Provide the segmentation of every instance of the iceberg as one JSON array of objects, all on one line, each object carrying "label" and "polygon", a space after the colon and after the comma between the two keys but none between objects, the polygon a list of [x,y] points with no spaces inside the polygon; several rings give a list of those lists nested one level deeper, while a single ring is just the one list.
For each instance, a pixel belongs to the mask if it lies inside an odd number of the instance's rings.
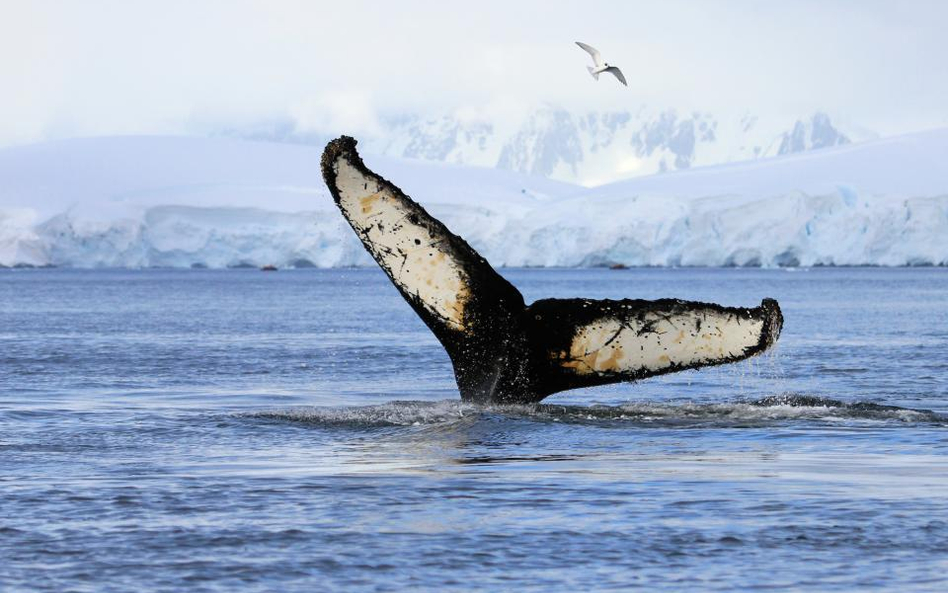
[{"label": "iceberg", "polygon": [[[591,188],[500,170],[366,155],[366,161],[468,241],[495,266],[690,266],[945,265],[948,255],[948,175],[941,162],[948,151],[948,131],[944,129],[745,162],[654,175]],[[326,267],[374,265],[333,205],[320,176],[318,147],[219,138],[133,136],[74,139],[0,150],[0,265],[99,267],[233,267],[237,266]]]}]

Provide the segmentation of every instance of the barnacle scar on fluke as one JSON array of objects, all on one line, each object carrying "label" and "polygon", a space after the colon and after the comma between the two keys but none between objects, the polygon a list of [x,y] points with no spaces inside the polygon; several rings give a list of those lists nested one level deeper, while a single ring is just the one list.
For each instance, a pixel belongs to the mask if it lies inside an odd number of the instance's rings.
[{"label": "barnacle scar on fluke", "polygon": [[757,308],[737,308],[675,299],[637,300],[542,299],[527,306],[520,292],[499,274],[478,253],[394,185],[368,169],[358,155],[354,138],[343,136],[329,143],[322,156],[322,174],[337,205],[365,246],[403,296],[443,345],[451,359],[462,399],[475,402],[532,403],[563,390],[639,379],[667,373],[739,361],[763,352],[777,340],[784,320],[776,300],[764,299]]}]

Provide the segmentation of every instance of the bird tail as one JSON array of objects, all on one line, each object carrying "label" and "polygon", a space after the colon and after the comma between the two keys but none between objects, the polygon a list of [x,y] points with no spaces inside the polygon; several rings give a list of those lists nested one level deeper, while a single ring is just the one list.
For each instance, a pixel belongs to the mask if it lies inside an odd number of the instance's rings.
[{"label": "bird tail", "polygon": [[587,68],[590,73],[593,77],[594,79],[598,80],[599,76],[599,73],[594,71],[596,70],[593,67],[587,66]]}]

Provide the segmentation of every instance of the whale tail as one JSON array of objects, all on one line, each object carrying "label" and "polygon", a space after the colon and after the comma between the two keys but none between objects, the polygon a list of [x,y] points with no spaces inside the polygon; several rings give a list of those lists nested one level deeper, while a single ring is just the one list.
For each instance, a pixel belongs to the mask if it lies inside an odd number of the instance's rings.
[{"label": "whale tail", "polygon": [[587,69],[593,78],[598,81],[599,77],[599,72],[596,72],[596,71],[593,67],[587,66]]},{"label": "whale tail", "polygon": [[527,306],[518,290],[492,268],[484,258],[390,182],[369,170],[358,156],[355,139],[344,136],[329,143],[322,156],[322,174],[337,205],[362,242],[398,290],[444,346],[452,362],[462,399],[477,402],[532,403],[558,391],[639,379],[672,372],[738,361],[763,352],[777,340],[784,322],[777,302],[767,298],[756,308],[736,308],[674,299],[638,300],[543,299]]}]

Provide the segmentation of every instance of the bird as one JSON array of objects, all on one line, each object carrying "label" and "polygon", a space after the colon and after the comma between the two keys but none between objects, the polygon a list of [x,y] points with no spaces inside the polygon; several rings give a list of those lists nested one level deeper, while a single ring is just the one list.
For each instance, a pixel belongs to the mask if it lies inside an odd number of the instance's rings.
[{"label": "bird", "polygon": [[608,72],[614,75],[623,85],[628,86],[627,82],[623,74],[619,68],[615,66],[611,66],[607,63],[603,61],[599,51],[587,44],[577,41],[576,44],[581,48],[590,54],[594,62],[594,66],[586,68],[597,81],[601,72]]}]

